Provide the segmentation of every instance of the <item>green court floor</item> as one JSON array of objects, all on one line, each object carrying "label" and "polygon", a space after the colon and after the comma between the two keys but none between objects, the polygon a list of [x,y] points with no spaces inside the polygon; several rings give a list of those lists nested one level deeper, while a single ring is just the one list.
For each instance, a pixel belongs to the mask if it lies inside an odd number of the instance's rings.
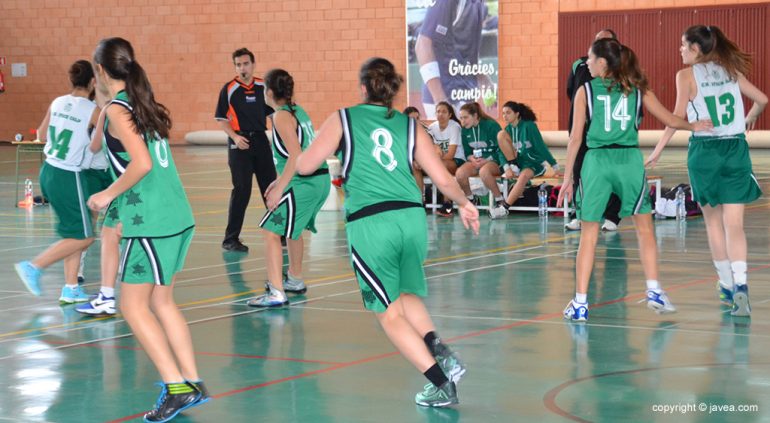
[{"label": "green court floor", "polygon": [[[201,374],[214,395],[214,400],[179,417],[178,422],[533,422],[770,422],[770,257],[770,224],[768,201],[764,198],[747,208],[746,218],[753,317],[734,318],[718,304],[713,270],[702,218],[691,218],[682,227],[675,221],[656,221],[662,280],[679,312],[659,317],[639,302],[644,298],[644,282],[632,222],[622,221],[619,233],[601,234],[590,293],[591,321],[583,326],[564,323],[560,312],[574,293],[574,261],[580,234],[564,232],[559,216],[542,223],[535,214],[518,213],[494,222],[483,216],[480,236],[464,231],[459,219],[428,215],[430,247],[426,268],[431,295],[425,300],[441,335],[452,343],[469,367],[458,389],[461,404],[451,409],[424,409],[415,405],[412,397],[427,382],[390,344],[371,313],[365,311],[348,262],[342,212],[322,212],[318,219],[318,234],[306,235],[305,275],[310,291],[294,299],[290,309],[264,311],[247,307],[244,301],[262,290],[266,274],[257,223],[264,210],[255,190],[242,237],[251,250],[247,255],[223,252],[220,247],[226,221],[230,179],[224,147],[176,147],[173,152],[198,223],[186,267],[177,280],[176,298],[190,324]],[[51,208],[19,209],[13,206],[14,149],[4,145],[0,147],[0,295],[0,422],[136,422],[156,402],[158,374],[121,318],[86,318],[56,301],[62,284],[61,263],[44,273],[44,296],[38,299],[27,293],[12,269],[13,263],[34,256],[56,240]],[[669,150],[653,173],[662,175],[664,187],[687,181],[684,150]],[[767,193],[770,188],[770,151],[753,151],[754,168]],[[99,249],[93,247],[87,258],[86,285],[88,292],[98,291]],[[36,182],[38,161],[30,156],[21,166]],[[563,163],[564,149],[553,152]]]}]

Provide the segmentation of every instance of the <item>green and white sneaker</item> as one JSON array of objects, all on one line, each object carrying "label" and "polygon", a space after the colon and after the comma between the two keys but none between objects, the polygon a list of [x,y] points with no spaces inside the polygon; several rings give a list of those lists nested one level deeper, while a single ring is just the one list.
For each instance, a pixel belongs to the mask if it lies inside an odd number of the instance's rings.
[{"label": "green and white sneaker", "polygon": [[453,351],[445,344],[441,342],[440,338],[436,338],[433,344],[428,346],[432,354],[442,370],[449,380],[457,384],[459,381],[466,372],[466,366],[460,359],[459,355]]},{"label": "green and white sneaker", "polygon": [[445,407],[450,405],[459,403],[455,383],[451,381],[447,381],[440,388],[431,383],[426,384],[423,391],[416,394],[415,397],[415,401],[417,405],[429,407]]}]

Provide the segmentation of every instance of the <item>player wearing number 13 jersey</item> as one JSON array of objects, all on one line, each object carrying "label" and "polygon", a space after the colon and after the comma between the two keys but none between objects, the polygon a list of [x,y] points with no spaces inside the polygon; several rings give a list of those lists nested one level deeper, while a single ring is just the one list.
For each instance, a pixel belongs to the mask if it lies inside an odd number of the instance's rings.
[{"label": "player wearing number 13 jersey", "polygon": [[374,57],[364,63],[359,73],[360,87],[366,104],[343,109],[329,117],[320,130],[315,142],[296,160],[299,174],[312,174],[328,156],[336,151],[342,163],[345,193],[346,229],[352,266],[361,290],[364,306],[375,313],[386,334],[403,355],[423,373],[430,382],[415,398],[418,405],[440,407],[458,403],[455,383],[466,370],[457,357],[440,339],[420,297],[428,293],[422,264],[427,254],[427,227],[420,194],[412,174],[412,166],[415,161],[431,178],[440,190],[460,205],[460,214],[465,225],[478,231],[478,211],[468,201],[437,155],[432,141],[426,131],[419,130],[415,121],[392,109],[392,102],[404,80],[388,60]]},{"label": "player wearing number 13 jersey", "polygon": [[[750,316],[747,282],[747,242],[743,227],[744,206],[762,196],[761,191],[753,172],[744,130],[752,128],[768,101],[767,97],[744,76],[751,70],[751,56],[743,52],[715,26],[696,25],[687,29],[682,36],[680,51],[683,63],[692,66],[678,72],[676,77],[677,91],[676,114],[684,117],[686,112],[688,120],[710,119],[713,124],[713,132],[695,132],[690,139],[687,162],[693,197],[700,205],[704,215],[712,257],[719,279],[717,287],[721,303],[732,307],[732,314],[736,316]],[[668,128],[647,162],[654,164],[675,131]],[[745,116],[742,95],[753,101],[753,105]]]},{"label": "player wearing number 13 jersey", "polygon": [[570,134],[565,180],[559,195],[558,203],[570,198],[573,190],[572,178],[576,155],[582,140],[585,125],[588,125],[586,153],[581,171],[577,197],[582,229],[576,267],[576,295],[563,311],[565,319],[581,322],[588,319],[587,292],[593,265],[600,221],[611,192],[621,199],[620,217],[633,216],[640,247],[640,254],[647,286],[647,306],[657,312],[664,313],[676,311],[665,293],[658,283],[657,249],[651,217],[643,159],[638,147],[638,126],[642,104],[653,115],[668,126],[693,130],[703,130],[710,127],[710,123],[701,121],[691,124],[667,111],[648,88],[648,82],[641,70],[634,52],[614,39],[598,39],[592,45],[586,63],[593,79],[578,90],[575,97],[573,126]]}]

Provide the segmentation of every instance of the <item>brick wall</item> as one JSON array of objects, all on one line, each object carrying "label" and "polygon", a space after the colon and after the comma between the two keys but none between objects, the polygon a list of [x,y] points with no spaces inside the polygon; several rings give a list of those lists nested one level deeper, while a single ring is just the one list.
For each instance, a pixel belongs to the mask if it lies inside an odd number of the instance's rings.
[{"label": "brick wall", "polygon": [[[297,101],[304,106],[317,126],[336,108],[358,102],[357,70],[363,60],[374,55],[388,57],[400,69],[406,69],[404,0],[286,0],[275,2],[252,0],[234,2],[223,0],[100,0],[1,0],[0,5],[0,56],[7,56],[8,64],[0,68],[5,73],[7,92],[0,96],[0,140],[9,140],[17,132],[24,132],[38,125],[52,99],[69,91],[66,69],[75,59],[90,58],[98,39],[110,36],[121,36],[131,41],[154,86],[156,97],[171,110],[174,123],[172,142],[180,142],[187,131],[216,128],[213,115],[218,91],[225,82],[235,75],[229,53],[244,45],[256,53],[256,74],[278,66],[288,69],[296,79]],[[529,103],[540,117],[542,129],[557,129],[558,69],[558,11],[574,11],[686,6],[725,3],[712,0],[500,0],[500,100],[513,99]],[[10,77],[12,62],[27,62],[29,76],[25,78]],[[405,106],[405,95],[397,99],[396,107]],[[749,3],[742,0],[729,3]]]}]

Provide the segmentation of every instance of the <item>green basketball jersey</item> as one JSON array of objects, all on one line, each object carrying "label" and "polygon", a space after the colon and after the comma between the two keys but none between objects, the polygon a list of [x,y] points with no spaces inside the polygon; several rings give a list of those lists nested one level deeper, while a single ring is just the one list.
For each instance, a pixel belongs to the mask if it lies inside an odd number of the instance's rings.
[{"label": "green basketball jersey", "polygon": [[[315,134],[312,122],[303,108],[298,105],[294,105],[290,108],[286,104],[275,111],[284,110],[293,113],[295,119],[297,123],[297,135],[301,150],[304,151],[310,146],[315,137]],[[282,174],[289,156],[289,151],[285,146],[284,141],[280,136],[274,125],[273,126],[272,132],[273,136],[273,158],[278,174]],[[324,161],[319,169],[327,169],[328,167]]]},{"label": "green basketball jersey", "polygon": [[530,120],[522,120],[514,128],[510,123],[504,128],[511,138],[514,149],[516,149],[518,158],[521,158],[533,163],[538,163],[547,162],[552,166],[557,163],[542,139],[542,136],[535,122]]},{"label": "green basketball jersey", "polygon": [[343,136],[338,153],[342,166],[345,194],[345,208],[348,216],[367,206],[391,201],[410,202],[421,206],[421,196],[412,173],[412,164],[414,152],[416,122],[399,112],[383,106],[368,104],[362,104],[339,111],[343,132]]},{"label": "green basketball jersey", "polygon": [[[123,226],[123,238],[164,237],[178,234],[195,225],[193,214],[180,180],[166,139],[145,133],[144,137],[152,162],[152,169],[137,183],[114,200]],[[104,145],[110,164],[111,171],[116,178],[124,173],[131,160],[120,141],[111,135],[108,130],[109,122],[106,118],[104,130]],[[111,103],[122,106],[133,113],[133,109],[125,92],[121,91]]]},{"label": "green basketball jersey", "polygon": [[638,146],[638,128],[641,121],[641,113],[642,99],[638,89],[634,88],[627,96],[615,85],[610,90],[611,81],[600,78],[595,78],[584,85],[586,91],[588,120],[587,144],[588,148],[599,148],[614,144],[622,146]]},{"label": "green basketball jersey", "polygon": [[500,125],[496,121],[489,119],[481,119],[478,125],[472,128],[462,128],[461,133],[462,141],[462,145],[466,158],[473,155],[474,150],[481,150],[481,157],[489,160],[498,161],[500,153],[497,139],[497,135],[501,129]]}]

